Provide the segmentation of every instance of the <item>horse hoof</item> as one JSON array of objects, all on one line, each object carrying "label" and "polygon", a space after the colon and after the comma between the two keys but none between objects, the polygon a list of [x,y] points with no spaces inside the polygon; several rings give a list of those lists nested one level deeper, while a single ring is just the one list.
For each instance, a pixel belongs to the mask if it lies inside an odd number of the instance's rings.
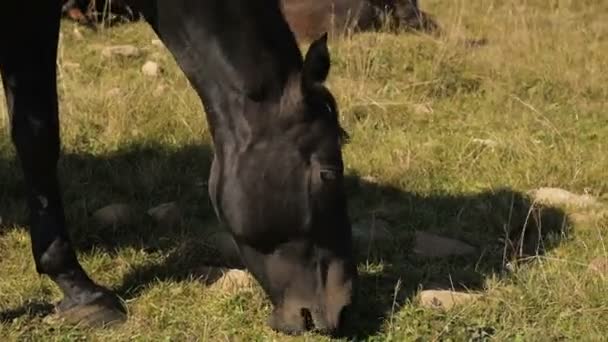
[{"label": "horse hoof", "polygon": [[56,315],[59,320],[66,323],[71,324],[89,327],[108,327],[124,323],[127,319],[127,313],[126,309],[119,299],[114,294],[105,294],[89,303],[72,305],[58,305],[56,309]]}]

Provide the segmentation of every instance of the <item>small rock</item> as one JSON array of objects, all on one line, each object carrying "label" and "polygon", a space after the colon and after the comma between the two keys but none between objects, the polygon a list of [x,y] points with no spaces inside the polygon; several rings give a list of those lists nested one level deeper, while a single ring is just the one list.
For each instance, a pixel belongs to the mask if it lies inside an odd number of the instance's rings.
[{"label": "small rock", "polygon": [[481,297],[481,294],[459,292],[448,290],[425,290],[420,292],[420,305],[427,308],[440,309],[448,310],[457,305],[461,305]]},{"label": "small rock", "polygon": [[371,220],[366,220],[356,223],[352,227],[353,235],[354,239],[358,241],[362,248],[367,248],[371,245],[376,244],[384,245],[392,242],[394,238],[389,229],[389,223],[382,219],[376,218]]},{"label": "small rock", "polygon": [[65,68],[72,69],[78,69],[80,68],[80,64],[75,62],[65,61],[61,63],[61,66]]},{"label": "small rock", "polygon": [[368,176],[361,177],[361,181],[362,180],[368,183],[372,184],[376,184],[377,182],[377,178],[373,176],[369,175],[366,175]]},{"label": "small rock", "polygon": [[431,258],[453,256],[460,256],[475,253],[476,249],[473,247],[465,243],[458,240],[447,238],[421,231],[416,231],[415,236],[414,253],[419,256]]},{"label": "small rock", "polygon": [[144,75],[154,77],[158,75],[160,71],[160,69],[159,65],[155,62],[151,61],[147,61],[142,67],[141,70]]},{"label": "small rock", "polygon": [[73,34],[75,39],[80,40],[82,40],[84,38],[82,34],[77,26],[75,26],[73,30]]},{"label": "small rock", "polygon": [[153,94],[155,97],[159,97],[159,96],[163,95],[167,88],[164,84],[159,84],[155,89],[153,92]]},{"label": "small rock", "polygon": [[134,214],[133,209],[129,205],[122,203],[118,203],[116,204],[112,204],[102,208],[94,212],[92,216],[99,224],[104,226],[124,224],[130,223],[134,219]]},{"label": "small rock", "polygon": [[115,46],[111,46],[105,47],[102,51],[102,56],[107,57],[119,56],[128,57],[136,57],[140,55],[140,51],[137,47],[130,45],[117,45]]},{"label": "small rock", "polygon": [[489,139],[485,139],[475,138],[471,141],[480,145],[492,148],[498,146],[498,142],[494,140]]},{"label": "small rock", "polygon": [[159,47],[164,47],[164,46],[163,42],[159,39],[152,39],[151,42],[152,45]]},{"label": "small rock", "polygon": [[578,195],[563,189],[547,187],[544,187],[530,192],[536,202],[548,205],[567,205],[579,207],[587,207],[594,206],[598,204],[597,200],[593,196],[585,194],[586,195]]},{"label": "small rock", "polygon": [[412,107],[413,110],[418,114],[429,114],[433,113],[433,110],[431,106],[427,104],[414,104]]},{"label": "small rock", "polygon": [[246,271],[235,269],[230,269],[214,267],[203,267],[199,272],[205,281],[211,288],[218,289],[229,292],[235,292],[243,288],[251,287],[254,283],[254,278]]},{"label": "small rock", "polygon": [[112,97],[119,96],[121,93],[121,89],[117,87],[113,88],[112,88],[107,91],[106,94],[108,97]]},{"label": "small rock", "polygon": [[608,257],[597,257],[590,262],[588,266],[588,271],[593,272],[594,272],[603,276],[608,276]]},{"label": "small rock", "polygon": [[225,262],[230,265],[242,265],[242,263],[238,249],[236,244],[233,238],[230,233],[222,231],[211,234],[208,239],[209,244],[220,253]]},{"label": "small rock", "polygon": [[246,271],[235,269],[231,269],[223,274],[223,276],[216,281],[214,285],[219,286],[222,290],[227,291],[235,291],[242,288],[250,287],[254,284],[254,280],[250,273]]},{"label": "small rock", "polygon": [[167,226],[172,226],[179,222],[181,218],[181,212],[179,206],[174,202],[170,202],[168,203],[164,203],[152,208],[147,211],[147,214],[150,216],[160,224]]}]

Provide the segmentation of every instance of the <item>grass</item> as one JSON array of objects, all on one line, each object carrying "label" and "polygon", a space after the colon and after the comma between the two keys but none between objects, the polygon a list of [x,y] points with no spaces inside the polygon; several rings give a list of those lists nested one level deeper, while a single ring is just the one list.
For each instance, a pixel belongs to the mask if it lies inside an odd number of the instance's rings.
[{"label": "grass", "polygon": [[[486,0],[445,2],[432,0],[422,2],[424,9],[436,15],[447,34],[440,38],[406,34],[364,33],[330,43],[333,62],[329,84],[339,103],[343,125],[352,137],[345,150],[351,217],[356,222],[378,216],[390,223],[393,243],[365,248],[359,253],[364,299],[350,325],[355,339],[413,341],[512,340],[516,341],[603,340],[608,334],[608,279],[586,271],[590,259],[608,256],[605,239],[608,220],[600,215],[584,221],[568,219],[580,210],[570,207],[542,207],[531,204],[526,191],[546,185],[607,199],[608,73],[608,3],[601,0]],[[270,306],[257,285],[226,293],[208,286],[196,278],[201,265],[216,257],[205,239],[210,229],[219,229],[209,204],[205,187],[211,155],[210,135],[199,100],[166,50],[150,44],[155,34],[143,23],[119,26],[96,34],[80,29],[86,40],[77,39],[72,22],[63,22],[58,64],[63,146],[60,168],[70,232],[76,242],[82,263],[96,280],[119,292],[128,301],[131,319],[123,326],[105,331],[42,323],[44,315],[61,293],[49,280],[36,274],[31,256],[21,178],[8,134],[0,136],[0,331],[3,340],[323,340],[314,334],[293,338],[271,332],[264,322]],[[542,227],[544,252],[515,265],[511,272],[502,272],[505,230],[522,228],[532,210]],[[414,230],[433,232],[474,244],[482,253],[469,257],[427,260],[411,254]],[[431,284],[447,284],[485,292],[486,297],[445,311],[424,308],[415,300],[418,290]],[[91,211],[114,202],[129,202],[143,214],[133,224],[110,228],[97,227],[87,216]],[[152,205],[177,200],[183,210],[183,221],[171,228],[158,227],[142,213]],[[135,58],[102,58],[100,50],[110,44],[134,44],[144,52]],[[165,71],[157,78],[144,77],[139,70],[148,58],[157,61]],[[0,130],[8,131],[5,103],[1,103]],[[487,38],[487,45],[468,48],[466,39]]]}]

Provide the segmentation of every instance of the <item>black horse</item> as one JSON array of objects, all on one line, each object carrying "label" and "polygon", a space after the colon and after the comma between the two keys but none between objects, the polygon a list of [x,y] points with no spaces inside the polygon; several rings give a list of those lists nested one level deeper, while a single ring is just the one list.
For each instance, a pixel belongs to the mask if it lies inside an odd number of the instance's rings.
[{"label": "black horse", "polygon": [[[128,4],[140,12],[169,49],[201,99],[210,127],[215,148],[209,184],[209,193],[217,215],[229,228],[238,246],[242,261],[264,289],[274,307],[269,323],[275,330],[296,334],[311,328],[327,334],[339,331],[344,314],[353,301],[357,276],[343,177],[342,145],[345,134],[339,125],[337,105],[330,91],[323,85],[331,66],[325,35],[313,42],[303,58],[292,32],[282,14],[278,0],[183,0],[161,1],[133,0]],[[30,216],[30,230],[34,260],[38,272],[49,276],[62,290],[64,297],[57,305],[57,312],[70,321],[94,325],[126,320],[125,309],[114,293],[96,284],[80,265],[68,235],[56,165],[60,154],[60,145],[56,75],[56,60],[62,1],[36,1],[5,1],[0,6],[0,67],[10,115],[12,137],[24,175]]]}]

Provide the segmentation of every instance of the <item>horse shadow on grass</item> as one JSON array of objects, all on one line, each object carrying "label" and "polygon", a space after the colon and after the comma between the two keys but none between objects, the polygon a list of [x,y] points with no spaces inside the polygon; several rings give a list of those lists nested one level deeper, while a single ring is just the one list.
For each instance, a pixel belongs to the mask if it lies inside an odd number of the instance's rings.
[{"label": "horse shadow on grass", "polygon": [[[359,242],[357,256],[361,270],[359,299],[346,329],[348,337],[358,339],[374,335],[383,330],[383,325],[393,312],[397,312],[402,305],[412,300],[419,288],[465,288],[471,290],[483,290],[485,278],[509,276],[504,266],[516,256],[535,256],[557,246],[568,233],[570,225],[564,212],[559,209],[535,204],[524,194],[508,189],[501,189],[469,194],[418,194],[375,182],[351,173],[346,179],[349,209],[354,225],[371,218],[385,222],[391,237],[370,248]],[[216,218],[208,199],[206,183],[213,154],[207,145],[194,145],[173,149],[155,145],[130,145],[119,151],[101,156],[83,153],[64,153],[59,166],[70,233],[80,254],[94,250],[112,254],[129,247],[166,255],[164,262],[134,269],[123,278],[122,284],[114,289],[125,299],[136,298],[147,284],[163,279],[182,280],[200,276],[201,265],[223,265],[218,253],[208,241],[209,227],[217,227]],[[7,152],[0,156],[0,214],[4,219],[0,226],[0,236],[17,226],[25,226],[26,210],[19,168]],[[416,231],[432,233],[466,242],[476,248],[476,252],[465,256],[428,259],[413,253]],[[142,216],[130,224],[112,228],[100,227],[92,223],[89,213],[98,208],[114,202],[127,202]],[[144,214],[147,208],[168,201],[177,201],[181,207],[183,220],[170,227],[159,225]],[[23,316],[41,316],[51,312],[51,304],[35,302],[13,309],[0,311],[0,322]],[[212,282],[214,277],[204,277],[205,281]]]}]

